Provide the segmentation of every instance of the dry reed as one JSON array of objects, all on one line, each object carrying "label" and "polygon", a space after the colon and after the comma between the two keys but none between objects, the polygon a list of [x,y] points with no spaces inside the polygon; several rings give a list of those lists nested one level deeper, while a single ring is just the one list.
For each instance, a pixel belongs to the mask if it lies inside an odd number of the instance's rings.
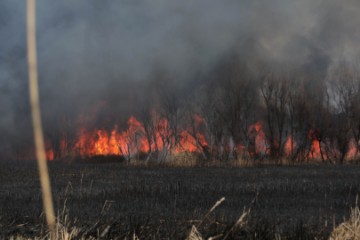
[{"label": "dry reed", "polygon": [[[245,227],[248,224],[247,219],[250,213],[250,208],[245,208],[243,212],[237,221],[232,225],[228,231],[216,235],[208,238],[210,240],[221,239],[225,240],[226,239],[237,229]],[[198,230],[200,227],[213,211],[225,201],[225,197],[223,197],[215,203],[213,207],[209,210],[202,220],[197,225],[193,225],[190,231],[186,240],[202,240],[204,239],[201,234]]]},{"label": "dry reed", "polygon": [[30,99],[35,146],[41,184],[44,209],[47,223],[51,235],[52,237],[55,230],[55,217],[52,198],[50,181],[49,177],[45,151],[41,117],[39,99],[38,79],[37,64],[36,39],[36,0],[27,0],[27,43],[29,86]]}]

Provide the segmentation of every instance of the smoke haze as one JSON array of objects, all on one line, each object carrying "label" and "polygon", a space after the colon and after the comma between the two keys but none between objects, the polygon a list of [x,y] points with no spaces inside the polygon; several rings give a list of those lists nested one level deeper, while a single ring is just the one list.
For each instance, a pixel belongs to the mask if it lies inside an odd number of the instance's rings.
[{"label": "smoke haze", "polygon": [[[360,52],[360,2],[356,0],[273,0],[269,1],[251,0],[181,0],[131,0],[107,1],[85,0],[73,1],[69,0],[57,1],[37,0],[37,24],[39,75],[43,120],[46,132],[51,135],[65,118],[73,122],[81,119],[89,124],[106,121],[123,122],[147,102],[156,105],[157,93],[162,88],[168,89],[168,94],[181,99],[189,97],[208,82],[216,66],[230,55],[235,55],[239,62],[246,63],[254,77],[273,72],[287,72],[301,69],[304,73],[315,72],[325,76],[332,65],[340,61],[356,62]],[[0,156],[13,156],[18,148],[29,145],[31,141],[31,129],[27,88],[25,1],[1,0],[0,8]]]}]

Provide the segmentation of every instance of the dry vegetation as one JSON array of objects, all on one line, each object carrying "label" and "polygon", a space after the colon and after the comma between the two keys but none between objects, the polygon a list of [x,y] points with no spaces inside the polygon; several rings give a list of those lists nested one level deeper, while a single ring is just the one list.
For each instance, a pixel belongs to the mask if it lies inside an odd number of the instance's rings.
[{"label": "dry vegetation", "polygon": [[[243,168],[210,167],[192,168],[141,166],[132,167],[117,163],[74,163],[70,164],[53,162],[49,165],[58,220],[57,225],[58,238],[65,239],[185,239],[192,233],[197,233],[204,239],[223,239],[228,234],[227,239],[284,239],[328,239],[334,228],[338,225],[332,236],[339,236],[341,230],[359,223],[356,219],[359,215],[354,214],[349,218],[349,213],[355,202],[356,195],[360,192],[359,166],[289,166],[263,166]],[[0,230],[2,239],[19,236],[26,239],[42,239],[48,235],[42,210],[40,186],[35,163],[20,162],[18,163],[1,163],[0,174]],[[212,207],[223,195],[226,199]],[[346,224],[341,224],[345,219],[350,219]]]},{"label": "dry vegetation", "polygon": [[351,209],[351,214],[350,218],[342,223],[337,227],[334,230],[331,234],[330,239],[331,240],[360,239],[360,214],[359,207],[357,206]]}]

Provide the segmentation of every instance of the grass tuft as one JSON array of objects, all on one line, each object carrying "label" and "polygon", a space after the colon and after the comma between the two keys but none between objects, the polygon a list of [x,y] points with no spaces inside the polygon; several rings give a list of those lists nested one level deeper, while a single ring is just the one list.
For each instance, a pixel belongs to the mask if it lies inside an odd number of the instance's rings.
[{"label": "grass tuft", "polygon": [[351,215],[349,219],[345,221],[335,228],[331,234],[329,239],[332,240],[359,240],[360,238],[360,211],[358,206],[357,206],[351,209]]}]

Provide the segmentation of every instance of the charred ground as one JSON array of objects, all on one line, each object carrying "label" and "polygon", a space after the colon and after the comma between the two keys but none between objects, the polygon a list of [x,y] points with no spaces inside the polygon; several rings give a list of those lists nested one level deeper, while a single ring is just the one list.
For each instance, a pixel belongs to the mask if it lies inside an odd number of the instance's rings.
[{"label": "charred ground", "polygon": [[[242,168],[177,168],[127,167],[122,164],[111,163],[103,164],[77,163],[69,164],[51,162],[50,167],[55,203],[63,222],[67,216],[66,225],[79,227],[82,236],[99,236],[106,228],[110,227],[104,238],[117,236],[121,239],[134,233],[142,239],[184,239],[193,225],[197,225],[214,203],[223,196],[227,200],[215,210],[198,230],[205,236],[212,236],[225,231],[238,219],[245,207],[251,208],[248,226],[232,233],[231,238],[242,236],[255,239],[274,239],[276,234],[293,239],[327,238],[335,223],[340,223],[349,213],[350,207],[354,205],[356,196],[360,191],[360,166],[354,165],[334,166],[316,165],[298,166],[265,166]],[[0,173],[0,229],[2,238],[18,234],[29,236],[41,235],[44,222],[41,205],[41,195],[35,163],[19,163],[1,163]]]}]

